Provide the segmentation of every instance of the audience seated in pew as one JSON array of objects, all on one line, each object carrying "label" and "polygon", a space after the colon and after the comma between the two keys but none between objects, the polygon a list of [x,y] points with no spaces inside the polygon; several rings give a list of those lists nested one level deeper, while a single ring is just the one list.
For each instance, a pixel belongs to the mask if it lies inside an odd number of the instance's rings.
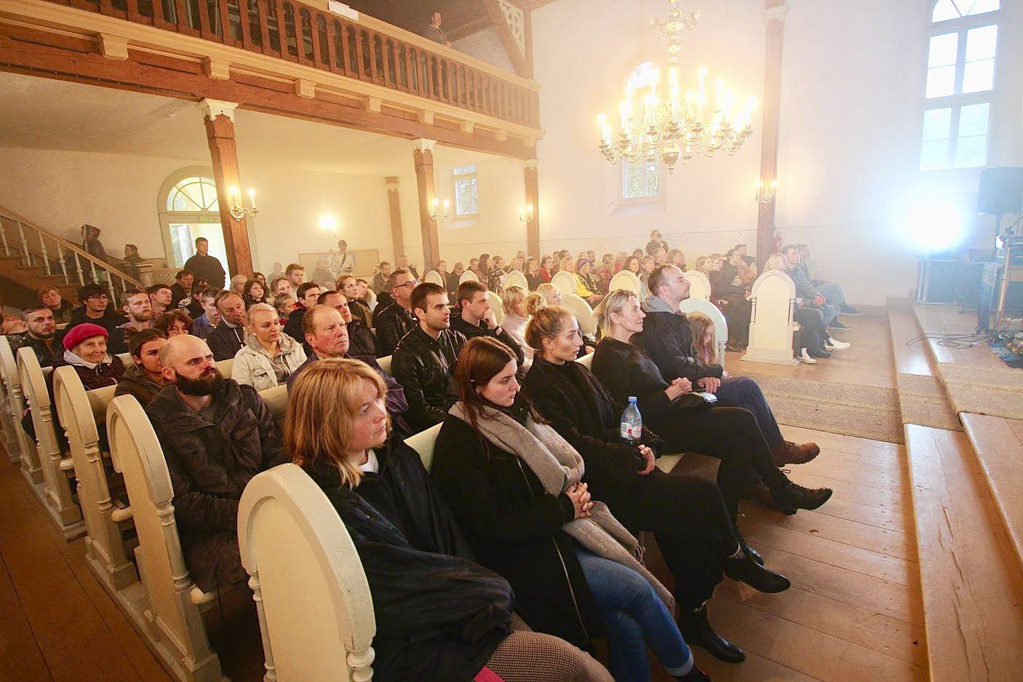
[{"label": "audience seated in pew", "polygon": [[284,325],[284,333],[297,340],[301,341],[303,337],[302,332],[302,318],[307,310],[317,304],[319,296],[322,290],[319,284],[312,282],[307,282],[300,285],[297,290],[297,304]]},{"label": "audience seated in pew", "polygon": [[[721,459],[718,483],[729,511],[733,516],[737,513],[739,499],[750,494],[760,481],[767,487],[772,501],[779,508],[791,513],[798,509],[816,509],[825,503],[833,492],[829,489],[807,489],[789,480],[773,459],[772,452],[753,413],[743,408],[712,405],[701,395],[693,392],[691,380],[681,375],[667,382],[655,363],[642,351],[634,337],[643,332],[645,315],[633,293],[619,290],[610,294],[598,308],[597,313],[603,336],[594,355],[592,371],[618,403],[625,403],[629,396],[636,396],[645,423],[662,437],[671,452],[695,452]],[[720,380],[713,376],[714,382],[705,381],[703,385],[716,388]],[[677,268],[671,267],[674,276],[680,275]]]},{"label": "audience seated in pew", "polygon": [[190,334],[190,330],[193,324],[193,320],[184,309],[171,309],[157,316],[153,322],[153,327],[162,331],[170,338],[170,337]]},{"label": "audience seated in pew", "polygon": [[246,281],[243,291],[243,299],[247,307],[259,303],[269,303],[264,283],[263,284],[254,278]]},{"label": "audience seated in pew", "polygon": [[116,327],[126,321],[124,317],[110,309],[108,291],[95,282],[85,285],[78,290],[78,298],[82,305],[74,310],[65,332],[79,324],[86,323],[96,324],[103,327],[109,333]]},{"label": "audience seated in pew", "polygon": [[809,247],[805,244],[799,244],[795,246],[799,253],[799,262],[797,266],[811,283],[825,297],[828,302],[836,307],[839,314],[854,316],[860,316],[860,311],[848,305],[846,301],[844,292],[839,284],[820,280],[814,277],[810,263]]},{"label": "audience seated in pew", "polygon": [[56,324],[66,324],[70,322],[74,309],[73,304],[63,298],[59,292],[55,287],[46,287],[38,291],[40,302],[45,306],[50,309],[53,314]]},{"label": "audience seated in pew", "polygon": [[[806,306],[818,308],[822,311],[825,329],[835,328],[840,329],[848,329],[845,325],[838,320],[839,309],[830,303],[827,298],[812,285],[804,271],[799,267],[801,258],[798,248],[790,245],[782,248],[782,254],[785,259],[785,265],[783,269],[790,277],[795,285],[797,295],[803,298]],[[825,341],[825,351],[828,345]]]},{"label": "audience seated in pew", "polygon": [[127,352],[131,335],[137,331],[150,328],[154,325],[154,315],[150,296],[144,291],[137,289],[127,289],[121,295],[120,301],[123,312],[127,317],[127,321],[111,330],[108,344],[110,352],[115,354]]},{"label": "audience seated in pew", "polygon": [[386,388],[379,375],[361,362],[340,359],[314,363],[295,380],[284,435],[286,449],[328,496],[356,546],[372,596],[376,625],[374,678],[385,682],[403,680],[434,682],[491,678],[477,676],[488,671],[505,681],[610,682],[610,676],[591,656],[559,638],[530,631],[514,613],[515,598],[506,580],[474,562],[471,550],[416,453],[401,442],[387,438],[387,413],[383,405]]},{"label": "audience seated in pew", "polygon": [[214,301],[221,314],[221,320],[205,339],[214,354],[216,361],[233,359],[243,346],[245,341],[245,330],[246,312],[244,302],[240,294],[230,290],[218,292]]},{"label": "audience seated in pew", "polygon": [[[831,350],[841,350],[849,348],[851,344],[838,341],[831,336],[825,325],[825,310],[821,306],[813,304],[813,300],[808,300],[797,294],[793,311],[793,319],[800,324],[797,359],[801,362],[808,364],[816,364],[817,360],[831,357]],[[788,262],[782,254],[772,254],[764,264],[764,273],[779,270],[788,272]]]},{"label": "audience seated in pew", "polygon": [[38,303],[27,307],[22,310],[21,317],[26,327],[26,333],[8,335],[12,351],[16,357],[19,349],[23,347],[31,348],[39,361],[40,367],[50,367],[61,363],[64,350],[61,341],[62,333],[58,333],[56,327],[57,322],[50,308],[42,303]]},{"label": "audience seated in pew", "polygon": [[129,352],[134,362],[132,366],[126,369],[115,390],[115,396],[126,395],[133,395],[144,409],[167,384],[159,357],[160,351],[167,341],[167,336],[163,331],[156,329],[145,329],[134,334],[129,343]]},{"label": "audience seated in pew", "polygon": [[548,425],[539,421],[531,406],[518,394],[517,363],[514,354],[503,344],[486,336],[468,341],[454,370],[460,400],[453,406],[438,436],[431,473],[482,564],[506,577],[534,628],[585,647],[602,625],[609,634],[610,669],[615,679],[649,680],[648,645],[674,679],[704,680],[673,617],[674,599],[665,587],[635,559],[638,542],[599,501],[591,499],[587,484],[581,481],[586,469],[582,457]]},{"label": "audience seated in pew", "polygon": [[153,314],[158,316],[172,309],[172,294],[171,287],[162,283],[157,283],[145,289],[150,298]]},{"label": "audience seated in pew", "polygon": [[269,409],[254,389],[222,376],[214,363],[214,356],[205,341],[187,335],[170,338],[161,350],[159,359],[168,385],[145,408],[165,455],[174,492],[173,504],[186,565],[196,585],[204,592],[245,579],[237,542],[237,519],[238,501],[246,483],[257,473],[287,461],[282,449],[280,434]]},{"label": "audience seated in pew", "polygon": [[527,292],[519,286],[511,286],[505,288],[502,294],[502,302],[505,313],[501,323],[502,328],[517,345],[524,355],[521,367],[523,373],[528,371],[533,359],[533,350],[526,341],[525,332],[530,316],[526,306]]},{"label": "audience seated in pew", "polygon": [[373,317],[373,324],[376,331],[377,358],[392,355],[403,337],[416,326],[417,322],[410,303],[412,291],[418,285],[418,281],[408,270],[398,269],[389,276],[390,288],[394,301],[382,310],[378,308]]},{"label": "audience seated in pew", "polygon": [[206,339],[221,320],[221,313],[215,302],[216,296],[219,290],[209,287],[201,291],[200,297],[202,312],[199,316],[194,318],[193,324],[191,330],[192,335],[202,339]]},{"label": "audience seated in pew", "polygon": [[235,356],[232,378],[240,384],[251,386],[260,391],[282,385],[290,375],[306,361],[307,357],[302,344],[281,329],[280,320],[275,310],[267,304],[260,303],[252,306],[246,313],[246,333],[245,344]]},{"label": "audience seated in pew", "polygon": [[692,331],[686,314],[680,311],[679,305],[689,297],[690,283],[675,266],[661,266],[651,273],[651,295],[643,303],[644,317],[641,321],[641,330],[634,339],[644,353],[655,365],[665,381],[674,382],[681,378],[687,380],[693,389],[715,394],[719,405],[737,407],[752,412],[778,466],[806,463],[818,455],[820,450],[816,444],[810,443],[799,445],[785,440],[764,395],[755,381],[747,377],[724,376],[721,364],[703,362],[696,356]]},{"label": "audience seated in pew", "polygon": [[448,408],[458,399],[450,372],[466,342],[462,334],[451,329],[451,312],[446,291],[437,284],[425,283],[416,287],[412,292],[410,303],[419,323],[401,340],[392,357],[392,374],[404,389],[409,408],[405,419],[414,432],[419,432],[444,421]]},{"label": "audience seated in pew", "polygon": [[348,355],[360,359],[374,358],[374,362],[368,364],[375,364],[375,337],[370,328],[363,324],[362,319],[353,316],[351,309],[353,305],[344,294],[332,290],[321,293],[318,299],[318,304],[325,305],[338,311],[347,328],[348,336]]},{"label": "audience seated in pew", "polygon": [[343,275],[337,279],[336,285],[337,291],[345,296],[349,303],[352,317],[361,321],[362,325],[369,329],[373,327],[373,314],[363,292],[363,287],[359,280],[350,275]]},{"label": "audience seated in pew", "polygon": [[727,344],[729,350],[738,351],[745,349],[749,344],[749,328],[752,312],[752,304],[748,297],[749,289],[742,281],[738,273],[738,266],[744,262],[739,251],[733,248],[729,250],[724,261],[710,274],[711,292],[712,298],[725,315],[728,322],[729,337]]},{"label": "audience seated in pew", "polygon": [[195,283],[195,277],[194,273],[186,269],[182,269],[175,274],[175,283],[170,288],[171,292],[170,309],[186,308],[192,303],[192,290]]},{"label": "audience seated in pew", "polygon": [[627,528],[654,532],[659,548],[674,576],[675,596],[681,615],[679,624],[687,643],[701,646],[727,663],[744,661],[742,650],[717,635],[709,624],[706,605],[723,573],[765,592],[783,592],[790,584],[788,580],[761,567],[763,559],[747,545],[726,508],[717,485],[697,476],[664,473],[654,465],[655,458],[664,452],[664,443],[656,434],[644,427],[641,446],[621,442],[619,420],[625,406],[615,401],[591,372],[575,359],[583,343],[577,320],[566,308],[550,307],[538,311],[527,327],[527,338],[535,351],[534,362],[523,383],[523,392],[542,417],[582,456],[586,468],[584,479],[595,496],[605,502]]},{"label": "audience seated in pew", "polygon": [[484,336],[492,338],[504,344],[515,356],[521,366],[524,356],[522,348],[497,322],[496,317],[489,300],[491,293],[487,286],[481,282],[469,280],[460,284],[457,291],[457,307],[451,311],[451,329],[463,335],[467,340]]}]

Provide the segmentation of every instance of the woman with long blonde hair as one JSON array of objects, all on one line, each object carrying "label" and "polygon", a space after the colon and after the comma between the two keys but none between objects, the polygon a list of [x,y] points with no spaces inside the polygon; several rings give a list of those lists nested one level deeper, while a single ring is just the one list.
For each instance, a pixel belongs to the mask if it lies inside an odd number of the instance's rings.
[{"label": "woman with long blonde hair", "polygon": [[386,681],[452,682],[497,677],[508,682],[610,682],[610,676],[591,656],[555,637],[529,631],[514,613],[514,597],[505,579],[473,562],[450,513],[437,493],[418,455],[402,443],[389,446],[384,382],[372,368],[356,360],[330,359],[313,363],[293,383],[284,432],[284,449],[325,492],[356,546],[373,600],[376,625],[374,677]]}]

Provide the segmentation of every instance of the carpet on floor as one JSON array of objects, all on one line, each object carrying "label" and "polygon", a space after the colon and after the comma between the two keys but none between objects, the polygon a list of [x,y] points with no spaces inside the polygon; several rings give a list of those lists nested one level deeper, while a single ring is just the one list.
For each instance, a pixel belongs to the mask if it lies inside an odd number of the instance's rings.
[{"label": "carpet on floor", "polygon": [[941,382],[937,377],[905,374],[898,374],[897,379],[899,404],[903,422],[941,429],[960,431],[964,430],[956,412],[951,405]]},{"label": "carpet on floor", "polygon": [[904,443],[903,425],[897,391],[893,389],[856,385],[801,380],[742,372],[757,381],[766,396],[778,422],[782,424],[875,440],[896,443]]},{"label": "carpet on floor", "polygon": [[944,384],[955,411],[991,415],[1017,419],[1023,414],[1023,372],[1005,367],[991,368],[942,362],[938,364],[938,371]]}]

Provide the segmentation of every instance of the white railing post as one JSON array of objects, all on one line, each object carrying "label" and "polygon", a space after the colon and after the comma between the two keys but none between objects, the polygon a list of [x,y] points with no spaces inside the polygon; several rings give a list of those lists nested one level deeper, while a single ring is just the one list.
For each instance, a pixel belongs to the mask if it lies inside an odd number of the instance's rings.
[{"label": "white railing post", "polygon": [[76,250],[75,255],[75,260],[78,276],[80,282],[80,286],[85,286],[85,280],[80,258],[81,258],[80,254]]},{"label": "white railing post", "polygon": [[88,261],[91,272],[92,282],[98,284],[99,282],[95,265],[95,261],[91,260]]},{"label": "white railing post", "polygon": [[45,267],[47,275],[51,275],[51,267],[50,263],[48,259],[48,255],[47,250],[45,245],[44,234],[40,230],[39,237],[41,252]]},{"label": "white railing post", "polygon": [[111,301],[110,306],[115,309],[117,304],[117,296],[113,282],[113,278],[112,274],[108,271],[106,271],[107,281],[107,287],[110,293]]},{"label": "white railing post", "polygon": [[19,220],[18,227],[20,238],[22,245],[23,251],[27,260],[26,265],[32,265],[32,261],[30,252],[28,246],[22,223]]},{"label": "white railing post", "polygon": [[5,256],[10,256],[9,246],[6,233],[6,225],[0,221],[0,237],[2,240],[4,251]]},{"label": "white railing post", "polygon": [[68,276],[64,253],[63,250],[62,245],[59,241],[57,244],[59,262],[64,278],[65,284],[71,284]]}]

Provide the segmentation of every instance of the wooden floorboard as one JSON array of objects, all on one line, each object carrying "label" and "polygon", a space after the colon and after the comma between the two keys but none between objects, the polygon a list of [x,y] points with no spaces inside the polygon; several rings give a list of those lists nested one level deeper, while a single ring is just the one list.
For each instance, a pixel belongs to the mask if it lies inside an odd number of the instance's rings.
[{"label": "wooden floorboard", "polygon": [[925,376],[933,376],[933,370],[928,353],[927,343],[920,338],[922,331],[912,306],[908,299],[888,299],[888,316],[896,371],[901,374]]},{"label": "wooden floorboard", "polygon": [[44,682],[52,679],[10,576],[5,562],[0,556],[0,617],[0,682]]}]

